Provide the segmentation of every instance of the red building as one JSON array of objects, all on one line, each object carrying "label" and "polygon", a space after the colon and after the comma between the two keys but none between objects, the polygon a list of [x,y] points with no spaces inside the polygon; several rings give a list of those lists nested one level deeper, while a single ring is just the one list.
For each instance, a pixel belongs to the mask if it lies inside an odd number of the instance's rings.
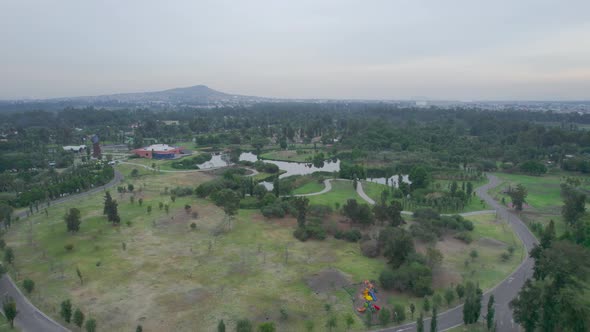
[{"label": "red building", "polygon": [[169,146],[165,144],[156,144],[146,147],[133,150],[131,151],[140,157],[150,159],[174,159],[175,155],[182,154],[183,147],[175,147]]}]

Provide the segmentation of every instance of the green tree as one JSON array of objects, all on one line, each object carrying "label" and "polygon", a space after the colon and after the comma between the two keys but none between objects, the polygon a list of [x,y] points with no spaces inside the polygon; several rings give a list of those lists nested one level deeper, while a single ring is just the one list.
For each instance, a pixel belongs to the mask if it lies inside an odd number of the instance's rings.
[{"label": "green tree", "polygon": [[410,181],[412,182],[411,186],[412,190],[421,188],[425,188],[428,186],[429,182],[429,176],[426,170],[421,166],[416,166],[411,169],[409,176]]},{"label": "green tree", "polygon": [[223,319],[219,321],[217,329],[218,332],[224,332],[226,331],[226,327],[224,322]]},{"label": "green tree", "polygon": [[407,259],[407,257],[415,252],[415,248],[413,239],[410,233],[404,229],[400,228],[390,228],[381,231],[379,237],[379,242],[384,249],[383,255],[386,257],[393,268],[399,268]]},{"label": "green tree", "polygon": [[275,332],[276,330],[276,328],[274,322],[267,322],[260,324],[258,328],[258,332]]},{"label": "green tree", "polygon": [[523,204],[526,203],[526,198],[528,194],[528,193],[526,189],[522,184],[518,184],[515,188],[510,190],[508,193],[512,201],[512,203],[514,207],[517,211],[522,211],[523,209]]},{"label": "green tree", "polygon": [[455,297],[455,291],[451,288],[447,288],[445,291],[445,299],[448,307],[449,306],[450,306],[453,301],[454,301]]},{"label": "green tree", "polygon": [[64,319],[65,322],[70,323],[72,315],[72,305],[70,300],[69,299],[64,301],[61,304],[60,316]]},{"label": "green tree", "polygon": [[306,197],[295,197],[293,200],[293,205],[297,211],[297,218],[298,226],[301,227],[305,227],[306,220],[306,216],[309,209],[309,199]]},{"label": "green tree", "polygon": [[272,193],[275,194],[275,197],[279,197],[281,194],[281,181],[279,181],[279,177],[277,176],[272,183]]},{"label": "green tree", "polygon": [[404,306],[400,305],[401,304],[397,304],[395,305],[394,306],[393,312],[394,314],[394,321],[398,323],[399,323],[403,322],[406,318],[406,314]]},{"label": "green tree", "polygon": [[16,303],[12,297],[9,297],[4,300],[3,305],[3,309],[4,315],[10,324],[10,328],[14,328],[14,320],[16,317],[18,313],[17,306],[16,308]]},{"label": "green tree", "polygon": [[412,321],[414,319],[414,315],[415,311],[416,308],[414,303],[410,303],[410,307],[411,317]]},{"label": "green tree", "polygon": [[567,224],[571,227],[575,227],[579,220],[584,214],[585,210],[586,199],[586,195],[567,185],[562,185],[561,194],[562,195],[564,204],[561,211],[563,217]]},{"label": "green tree", "polygon": [[481,303],[483,295],[482,291],[479,287],[474,285],[472,282],[468,281],[465,288],[466,299],[463,308],[463,320],[466,325],[476,323],[479,319],[481,311]]},{"label": "green tree", "polygon": [[95,319],[91,318],[87,320],[85,324],[85,328],[86,332],[95,332],[97,327],[97,324]]},{"label": "green tree", "polygon": [[488,300],[487,307],[486,322],[487,328],[488,330],[492,330],[494,323],[495,310],[494,305],[494,296],[495,295],[491,294]]},{"label": "green tree", "polygon": [[455,288],[458,298],[461,299],[464,297],[465,293],[465,289],[464,285],[460,284],[457,284],[457,286]]},{"label": "green tree", "polygon": [[391,315],[389,310],[385,308],[383,308],[383,309],[379,311],[379,315],[378,316],[380,323],[382,326],[386,326],[390,321],[391,319]]},{"label": "green tree", "polygon": [[423,316],[422,312],[421,312],[417,320],[417,332],[424,332],[424,325]]},{"label": "green tree", "polygon": [[431,332],[435,332],[438,330],[437,327],[437,308],[435,305],[432,310],[432,315],[430,323],[431,323],[430,330]]},{"label": "green tree", "polygon": [[12,265],[13,264],[15,259],[15,255],[13,249],[10,247],[6,247],[5,250],[4,257],[4,261],[7,263]]},{"label": "green tree", "polygon": [[143,328],[142,325],[138,325],[136,328],[136,332],[143,332]]},{"label": "green tree", "polygon": [[35,284],[33,280],[29,279],[24,279],[23,282],[23,287],[27,292],[29,295],[34,290]]},{"label": "green tree", "polygon": [[80,215],[81,215],[80,211],[76,208],[70,208],[68,213],[64,216],[64,220],[66,224],[67,231],[70,232],[78,232],[80,227],[81,222]]},{"label": "green tree", "polygon": [[311,332],[314,330],[314,322],[310,320],[307,320],[305,323],[305,325],[306,331]]},{"label": "green tree", "polygon": [[422,309],[423,307],[423,312],[429,313],[428,312],[430,311],[431,307],[430,302],[428,298],[429,297],[424,297],[423,304]]},{"label": "green tree", "polygon": [[433,308],[437,308],[440,307],[443,301],[442,296],[438,293],[436,293],[433,297]]},{"label": "green tree", "polygon": [[253,332],[253,327],[251,322],[247,319],[241,319],[237,321],[236,326],[236,332]]},{"label": "green tree", "polygon": [[83,324],[85,319],[85,315],[84,314],[78,307],[74,312],[73,319],[74,324],[80,328],[81,328]]},{"label": "green tree", "polygon": [[108,221],[113,223],[113,225],[121,223],[120,222],[120,218],[118,214],[118,206],[117,201],[112,199],[112,197],[108,191],[105,193],[103,214],[108,216],[107,217]]}]

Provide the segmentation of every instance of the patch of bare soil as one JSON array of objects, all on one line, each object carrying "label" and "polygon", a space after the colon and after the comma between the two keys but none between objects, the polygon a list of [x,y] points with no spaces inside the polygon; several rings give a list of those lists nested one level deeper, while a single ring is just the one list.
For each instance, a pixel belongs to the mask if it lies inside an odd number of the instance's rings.
[{"label": "patch of bare soil", "polygon": [[309,287],[316,293],[323,293],[331,291],[342,287],[350,284],[351,280],[349,276],[337,269],[332,268],[328,268],[313,274],[304,278],[304,280]]},{"label": "patch of bare soil", "polygon": [[444,288],[461,283],[463,277],[458,273],[447,268],[443,267],[438,267],[433,270],[433,288]]}]

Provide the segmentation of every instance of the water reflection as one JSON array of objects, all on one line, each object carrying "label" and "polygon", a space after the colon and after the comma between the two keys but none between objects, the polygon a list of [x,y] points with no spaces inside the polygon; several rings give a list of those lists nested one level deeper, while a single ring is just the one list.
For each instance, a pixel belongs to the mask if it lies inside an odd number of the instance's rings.
[{"label": "water reflection", "polygon": [[[383,177],[377,178],[367,178],[367,181],[385,185],[399,187],[398,180],[398,175],[394,175],[388,178]],[[402,182],[406,183],[411,184],[411,181],[409,179],[409,175],[402,175]]]},{"label": "water reflection", "polygon": [[[293,162],[282,161],[268,160],[263,160],[263,162],[268,163],[274,164],[278,166],[280,170],[287,171],[279,176],[280,179],[295,175],[304,175],[311,174],[315,172],[338,172],[340,169],[340,160],[333,161],[329,160],[325,161],[323,167],[316,167],[309,163]],[[258,160],[256,155],[250,152],[246,152],[241,154],[239,160],[242,161],[249,161],[254,162]]]}]

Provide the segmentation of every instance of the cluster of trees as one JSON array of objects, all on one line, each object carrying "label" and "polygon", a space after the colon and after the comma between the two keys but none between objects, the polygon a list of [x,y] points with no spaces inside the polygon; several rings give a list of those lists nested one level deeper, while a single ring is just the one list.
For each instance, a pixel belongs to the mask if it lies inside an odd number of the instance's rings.
[{"label": "cluster of trees", "polygon": [[10,205],[16,207],[25,207],[33,205],[37,206],[41,203],[64,196],[87,190],[91,188],[105,184],[114,178],[114,169],[108,165],[98,164],[85,164],[70,168],[63,172],[59,173],[53,169],[11,173],[3,172],[0,176],[0,194],[4,194],[0,198]]},{"label": "cluster of trees", "polygon": [[108,190],[105,194],[104,198],[104,202],[103,215],[107,215],[107,220],[113,224],[114,225],[118,225],[121,221],[120,217],[118,213],[118,205],[117,201],[113,199]]},{"label": "cluster of trees", "polygon": [[436,212],[430,209],[419,209],[414,212],[414,216],[418,221],[410,226],[410,231],[413,236],[427,242],[436,242],[444,233],[449,231],[461,234],[472,231],[474,227],[473,223],[459,215],[447,216],[442,216]]},{"label": "cluster of trees", "polygon": [[379,234],[378,242],[383,254],[388,260],[390,267],[386,268],[381,274],[379,279],[384,289],[396,289],[402,291],[409,291],[418,296],[423,296],[432,294],[432,269],[426,264],[427,258],[423,255],[416,252],[413,239],[410,233],[402,228],[390,226],[382,230]]},{"label": "cluster of trees", "polygon": [[63,320],[67,323],[74,323],[80,330],[84,326],[85,332],[95,332],[97,329],[97,323],[95,319],[91,318],[86,319],[85,315],[79,307],[74,312],[72,304],[70,299],[61,302],[60,307],[60,315]]},{"label": "cluster of trees", "polygon": [[590,305],[586,297],[586,291],[590,277],[590,250],[571,242],[556,239],[554,226],[550,224],[546,228],[541,237],[540,244],[533,249],[530,254],[535,260],[533,279],[527,280],[515,299],[510,303],[515,321],[522,325],[526,332],[532,332],[537,330],[550,331],[588,331],[590,327]]}]

